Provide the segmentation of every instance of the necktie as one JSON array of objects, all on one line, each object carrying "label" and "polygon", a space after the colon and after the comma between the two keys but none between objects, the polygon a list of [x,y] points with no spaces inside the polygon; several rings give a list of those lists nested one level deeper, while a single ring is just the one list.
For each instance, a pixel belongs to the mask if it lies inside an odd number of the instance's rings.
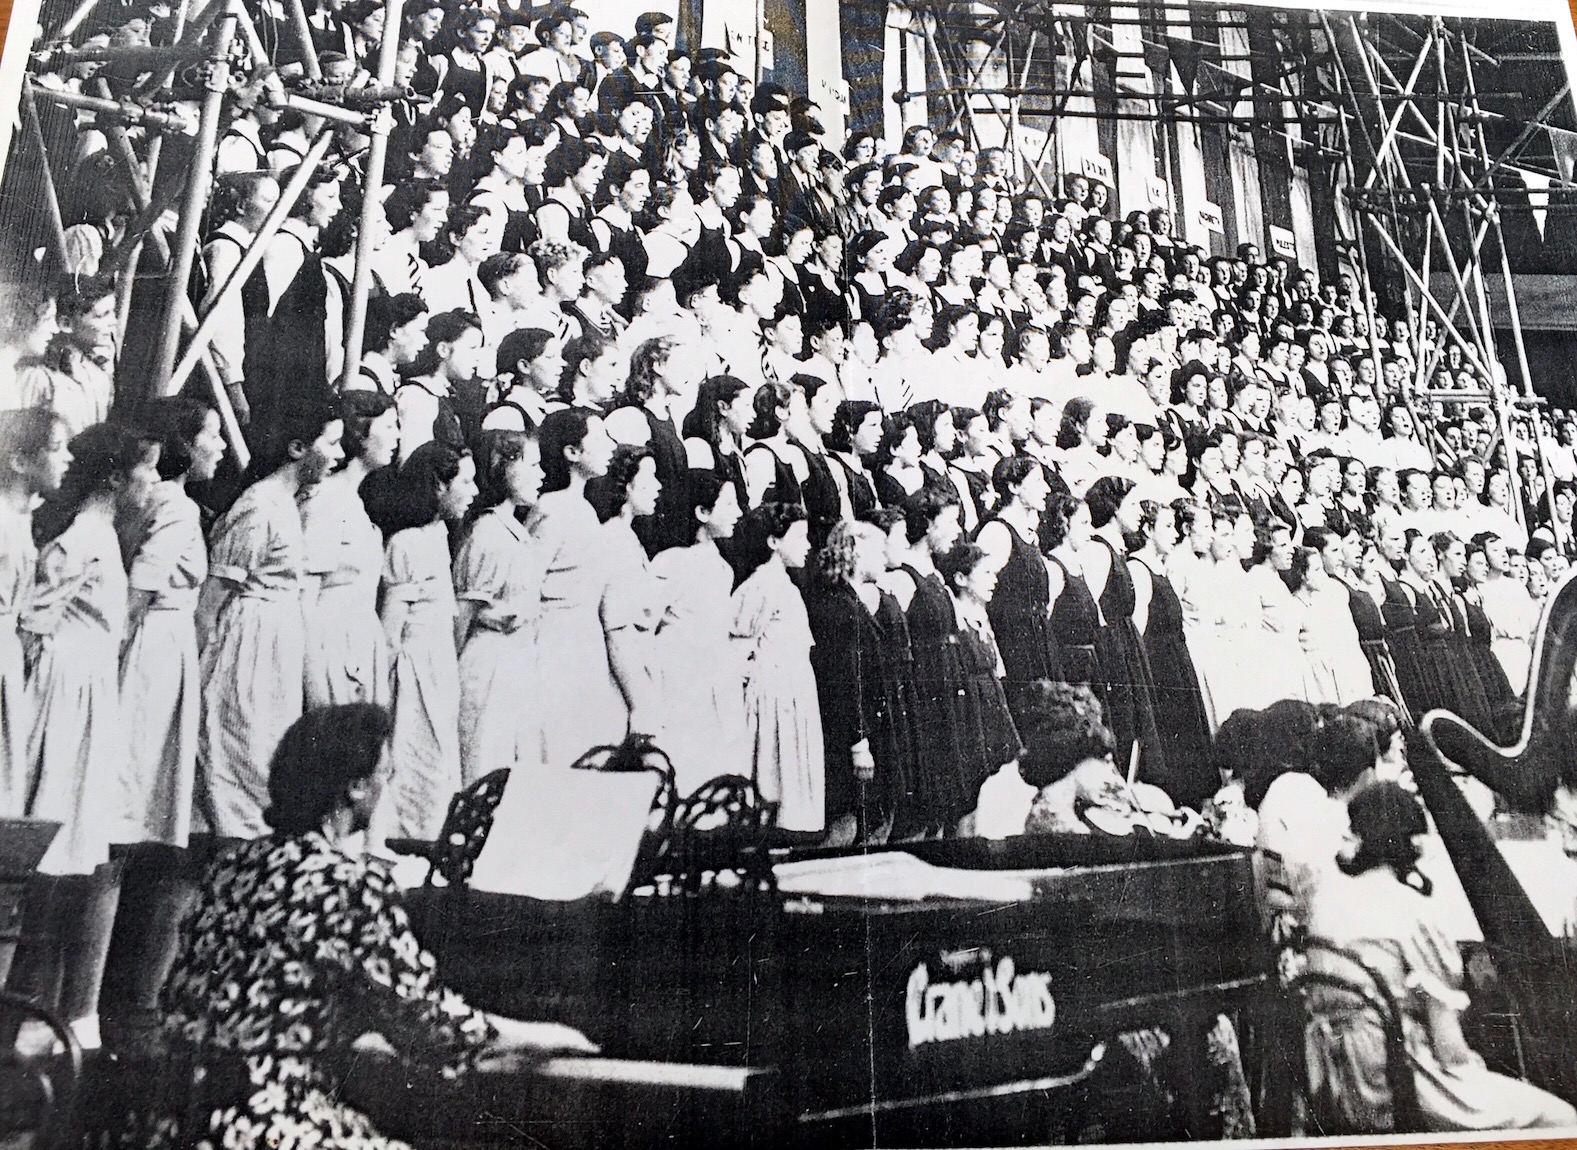
[{"label": "necktie", "polygon": [[415,253],[407,252],[407,266],[412,292],[420,293],[422,285],[421,264]]}]

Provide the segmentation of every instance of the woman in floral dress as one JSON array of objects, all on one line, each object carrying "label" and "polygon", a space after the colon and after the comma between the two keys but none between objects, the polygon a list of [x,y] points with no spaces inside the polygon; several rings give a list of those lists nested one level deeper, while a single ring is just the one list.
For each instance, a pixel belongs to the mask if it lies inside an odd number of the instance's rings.
[{"label": "woman in floral dress", "polygon": [[[199,909],[187,923],[180,957],[164,992],[164,1026],[175,1052],[171,1082],[191,1082],[198,1067],[205,1071],[201,1097],[163,1093],[156,1111],[134,1117],[129,1142],[237,1149],[299,1145],[398,1147],[380,1135],[368,1117],[339,1100],[334,1068],[350,1058],[352,1042],[367,1033],[379,1033],[411,1069],[454,1075],[523,1050],[594,1050],[580,1033],[555,1024],[529,1023],[483,1014],[437,982],[433,957],[413,937],[392,876],[381,861],[355,854],[349,844],[366,831],[385,782],[391,725],[387,712],[369,703],[311,710],[285,733],[270,765],[268,821],[274,831],[218,858],[202,882]],[[183,1129],[181,1123],[196,1113],[202,1129]]]}]

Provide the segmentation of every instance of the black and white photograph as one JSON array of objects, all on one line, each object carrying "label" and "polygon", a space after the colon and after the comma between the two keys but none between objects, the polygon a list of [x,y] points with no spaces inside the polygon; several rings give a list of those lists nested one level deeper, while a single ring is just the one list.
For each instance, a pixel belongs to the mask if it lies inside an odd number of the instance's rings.
[{"label": "black and white photograph", "polygon": [[1564,0],[1299,4],[1143,0],[22,0],[12,13],[0,71],[0,1145],[5,1150],[646,1150],[1362,1142],[1577,1136],[1577,36]]}]

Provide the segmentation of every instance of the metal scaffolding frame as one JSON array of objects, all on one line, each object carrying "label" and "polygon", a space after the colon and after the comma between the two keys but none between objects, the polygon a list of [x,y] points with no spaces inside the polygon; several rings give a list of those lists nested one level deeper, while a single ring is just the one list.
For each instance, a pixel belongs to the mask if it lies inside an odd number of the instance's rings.
[{"label": "metal scaffolding frame", "polygon": [[[1551,118],[1572,116],[1571,87],[1563,82],[1530,118],[1485,104],[1523,102],[1523,93],[1481,89],[1477,73],[1511,64],[1559,62],[1558,54],[1521,52],[1504,58],[1476,43],[1485,21],[1396,14],[1166,7],[1150,2],[1097,10],[1033,0],[915,0],[909,28],[924,38],[927,86],[893,95],[898,102],[926,97],[937,129],[962,131],[977,149],[984,141],[981,126],[994,120],[1016,176],[1050,196],[1064,173],[1056,141],[1060,122],[1073,118],[1224,125],[1284,137],[1296,126],[1296,152],[1324,160],[1348,213],[1335,212],[1336,264],[1356,271],[1371,332],[1378,306],[1374,284],[1398,284],[1415,332],[1432,325],[1442,337],[1420,352],[1406,396],[1409,406],[1458,406],[1471,401],[1493,406],[1500,440],[1511,446],[1513,417],[1537,405],[1501,219],[1503,212],[1534,210],[1524,185],[1504,183],[1515,167],[1544,178],[1552,192],[1577,191],[1577,184],[1525,156]],[[1280,58],[1234,71],[1194,20],[1207,12],[1209,30],[1256,28]],[[1487,391],[1446,395],[1427,390],[1447,346],[1454,344],[1490,386]],[[1145,65],[1153,77],[1167,77],[1175,63],[1187,90],[1125,83],[1123,60]],[[1088,62],[1106,66],[1102,84],[1032,83],[1035,75],[1079,78]],[[1495,344],[1495,331],[1510,331],[1518,384],[1512,386]],[[1486,282],[1498,276],[1505,283],[1505,315],[1493,314]],[[1046,125],[1039,149],[1025,148],[1020,125],[1033,119]],[[1539,435],[1533,438],[1548,495],[1554,485]],[[1509,144],[1491,149],[1491,130],[1503,132],[1521,125]],[[1538,210],[1557,215],[1577,205],[1555,202]],[[1521,495],[1513,454],[1508,450],[1514,495]],[[1122,37],[1113,30],[1137,27],[1138,37]],[[1069,108],[1073,99],[1091,100],[1093,107]]]},{"label": "metal scaffolding frame", "polygon": [[[1339,108],[1344,157],[1342,192],[1357,227],[1340,239],[1350,245],[1368,280],[1399,277],[1412,328],[1420,334],[1432,326],[1441,337],[1427,345],[1420,340],[1409,400],[1439,405],[1488,404],[1506,451],[1516,511],[1523,511],[1512,429],[1512,417],[1543,402],[1535,394],[1502,217],[1505,210],[1531,210],[1525,196],[1502,197],[1497,181],[1508,176],[1532,139],[1559,112],[1571,116],[1571,87],[1563,82],[1506,146],[1491,149],[1489,127],[1513,119],[1485,109],[1477,77],[1483,67],[1498,68],[1501,62],[1475,44],[1479,23],[1432,16],[1389,15],[1372,19],[1349,13],[1318,14],[1334,80],[1327,97]],[[1429,389],[1448,347],[1454,345],[1488,388],[1478,392],[1440,392]],[[1553,511],[1553,478],[1535,417],[1532,444],[1542,475],[1552,529],[1563,549],[1571,543]],[[1500,357],[1495,331],[1508,331],[1515,358],[1515,384]],[[1505,314],[1496,316],[1486,284],[1498,276],[1504,284]],[[1555,177],[1550,187],[1572,187]]]},{"label": "metal scaffolding frame", "polygon": [[[384,0],[385,23],[374,83],[353,89],[325,85],[303,0],[289,0],[287,27],[295,39],[303,79],[286,85],[242,0],[181,0],[173,44],[86,49],[71,44],[99,1],[83,0],[62,25],[43,37],[32,51],[22,97],[27,143],[37,154],[44,183],[50,250],[58,263],[65,264],[65,232],[56,177],[38,115],[40,101],[88,114],[104,133],[129,182],[138,216],[129,232],[134,239],[117,257],[119,334],[124,339],[133,288],[148,242],[156,249],[162,264],[163,296],[151,394],[174,395],[199,366],[206,377],[232,450],[243,468],[249,460],[249,448],[209,346],[225,306],[235,300],[330,149],[334,125],[355,125],[369,134],[344,351],[344,375],[359,370],[371,271],[374,213],[380,210],[393,103],[413,97],[393,85],[404,0]],[[272,106],[298,110],[308,117],[313,142],[269,215],[245,249],[241,261],[200,315],[187,293],[217,163],[218,143],[233,116],[243,87],[255,80]],[[195,67],[199,85],[195,150],[180,188],[178,221],[173,241],[151,223],[172,204],[155,200],[155,179],[166,134],[188,132],[190,119],[179,105],[191,97],[173,88],[177,72]],[[117,100],[102,79],[95,83],[96,94],[75,91],[44,79],[64,66],[86,61],[130,62],[153,73],[153,78]],[[126,128],[132,124],[142,129],[141,149]]]}]

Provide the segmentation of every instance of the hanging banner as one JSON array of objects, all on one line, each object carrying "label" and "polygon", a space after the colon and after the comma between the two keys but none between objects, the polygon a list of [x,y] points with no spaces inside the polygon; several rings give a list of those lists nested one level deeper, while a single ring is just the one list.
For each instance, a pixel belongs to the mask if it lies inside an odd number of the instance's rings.
[{"label": "hanging banner", "polygon": [[1105,156],[1098,154],[1084,156],[1082,163],[1082,173],[1090,179],[1099,181],[1110,187],[1115,187],[1112,165]]},{"label": "hanging banner", "polygon": [[1170,210],[1171,206],[1170,190],[1165,180],[1160,177],[1151,177],[1148,183],[1149,200],[1153,207],[1163,207]]},{"label": "hanging banner", "polygon": [[1274,253],[1289,259],[1296,259],[1297,254],[1295,234],[1288,229],[1273,225],[1269,225],[1267,230],[1271,249]]},{"label": "hanging banner", "polygon": [[1530,209],[1541,239],[1545,236],[1547,213],[1549,202],[1549,188],[1552,182],[1549,176],[1519,168],[1512,168],[1523,181],[1528,191],[1528,198]]},{"label": "hanging banner", "polygon": [[1199,204],[1197,211],[1197,217],[1199,225],[1214,233],[1224,233],[1224,220],[1222,210],[1219,205],[1209,202]]}]

